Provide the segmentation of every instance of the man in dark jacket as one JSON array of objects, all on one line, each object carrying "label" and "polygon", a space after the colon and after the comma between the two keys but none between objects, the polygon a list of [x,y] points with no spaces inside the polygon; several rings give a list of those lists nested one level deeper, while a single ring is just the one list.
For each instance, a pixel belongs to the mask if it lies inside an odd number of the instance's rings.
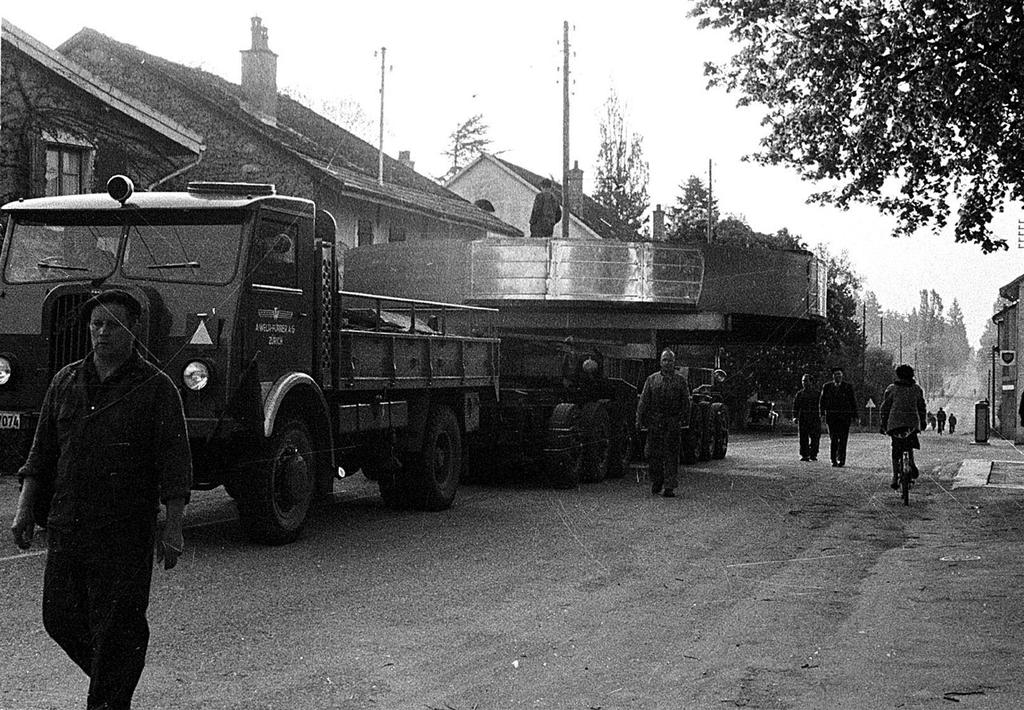
[{"label": "man in dark jacket", "polygon": [[824,384],[819,401],[819,408],[825,419],[829,431],[830,441],[830,455],[833,468],[845,466],[847,444],[851,423],[857,419],[857,405],[852,385],[843,381],[844,373],[842,367],[833,367],[832,372],[832,381]]},{"label": "man in dark jacket", "polygon": [[551,180],[545,178],[541,183],[542,188],[535,198],[530,219],[530,237],[549,238],[553,235],[554,225],[560,221],[562,216],[561,208],[553,191],[553,184]]},{"label": "man in dark jacket", "polygon": [[937,430],[940,435],[944,432],[947,418],[946,412],[940,406],[936,414]]},{"label": "man in dark jacket", "polygon": [[[11,529],[17,546],[27,550],[33,537],[37,510],[47,508],[48,553],[44,575],[42,611],[45,630],[90,678],[87,704],[90,709],[127,710],[143,669],[150,634],[146,616],[154,555],[171,570],[183,551],[182,521],[191,486],[191,458],[181,398],[171,379],[136,352],[134,328],[139,321],[141,306],[127,291],[103,291],[84,305],[93,351],[85,358],[63,368],[54,377],[45,396],[29,457],[19,472],[23,488]],[[165,526],[157,532],[158,504],[166,506]]]},{"label": "man in dark jacket", "polygon": [[689,427],[691,398],[688,384],[685,378],[675,370],[675,353],[667,348],[662,353],[660,359],[660,371],[649,376],[645,382],[638,404],[636,415],[636,429],[648,428],[647,443],[649,471],[652,485],[652,494],[656,495],[664,489],[663,497],[674,497],[677,480],[679,461],[683,431]]},{"label": "man in dark jacket", "polygon": [[913,368],[903,363],[895,370],[896,380],[886,388],[880,409],[880,432],[892,436],[892,453],[893,475],[890,486],[894,489],[898,488],[899,465],[903,450],[909,452],[912,478],[918,478],[918,471],[914,458],[913,450],[921,448],[917,432],[924,430],[926,423],[926,406],[922,389],[915,381]]},{"label": "man in dark jacket", "polygon": [[793,405],[793,419],[798,424],[800,461],[816,461],[816,457],[819,450],[821,427],[821,422],[818,403],[818,392],[812,387],[812,377],[808,374],[804,374],[801,379],[802,387],[796,394]]}]

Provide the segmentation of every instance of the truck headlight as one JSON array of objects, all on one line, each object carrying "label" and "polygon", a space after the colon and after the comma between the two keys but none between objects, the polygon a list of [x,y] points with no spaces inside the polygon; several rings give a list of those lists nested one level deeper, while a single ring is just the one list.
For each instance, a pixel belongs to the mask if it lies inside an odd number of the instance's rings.
[{"label": "truck headlight", "polygon": [[208,366],[204,363],[200,361],[192,361],[186,365],[183,371],[182,376],[183,383],[189,390],[198,391],[206,387],[209,381],[210,374]]},{"label": "truck headlight", "polygon": [[13,368],[12,364],[9,358],[0,356],[0,386],[7,384],[11,377],[12,376]]}]

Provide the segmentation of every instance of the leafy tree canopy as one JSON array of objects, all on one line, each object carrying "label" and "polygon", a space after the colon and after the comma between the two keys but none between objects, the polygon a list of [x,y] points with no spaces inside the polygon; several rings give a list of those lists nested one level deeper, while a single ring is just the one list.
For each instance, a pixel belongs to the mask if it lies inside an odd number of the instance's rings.
[{"label": "leafy tree canopy", "polygon": [[706,65],[710,85],[741,93],[740,105],[759,103],[767,107],[767,134],[754,158],[764,163],[792,165],[806,179],[828,181],[833,189],[813,195],[811,199],[846,207],[855,202],[868,202],[897,218],[896,237],[924,227],[940,232],[956,211],[955,234],[957,241],[977,243],[985,253],[1007,246],[989,229],[993,215],[1009,199],[1024,199],[1024,105],[1020,97],[1021,69],[1024,64],[1024,5],[1015,0],[809,0],[697,0],[691,13],[702,27],[726,28],[741,48],[726,65]]},{"label": "leafy tree canopy", "polygon": [[448,171],[439,179],[443,184],[452,178],[490,145],[492,141],[487,135],[489,128],[484,122],[482,114],[476,114],[459,125],[449,136],[449,149],[443,153],[452,161]]},{"label": "leafy tree canopy", "polygon": [[624,224],[628,225],[634,234],[639,235],[643,226],[642,216],[649,206],[647,187],[649,176],[649,166],[643,155],[642,136],[629,130],[626,120],[625,110],[613,88],[605,104],[605,115],[600,125],[601,142],[596,165],[594,199],[603,206],[613,211]]}]

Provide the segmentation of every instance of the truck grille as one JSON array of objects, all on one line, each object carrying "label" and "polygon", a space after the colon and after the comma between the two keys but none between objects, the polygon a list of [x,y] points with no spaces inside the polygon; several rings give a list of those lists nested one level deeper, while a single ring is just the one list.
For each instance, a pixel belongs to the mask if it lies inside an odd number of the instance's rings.
[{"label": "truck grille", "polygon": [[61,295],[53,302],[50,315],[49,360],[51,373],[54,373],[66,365],[84,357],[90,349],[90,342],[87,325],[81,317],[81,307],[92,295],[88,292]]}]

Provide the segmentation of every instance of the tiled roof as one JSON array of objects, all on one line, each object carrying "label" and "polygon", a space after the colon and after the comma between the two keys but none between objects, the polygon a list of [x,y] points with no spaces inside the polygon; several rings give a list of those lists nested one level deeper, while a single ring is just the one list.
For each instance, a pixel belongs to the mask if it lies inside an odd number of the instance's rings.
[{"label": "tiled roof", "polygon": [[[579,211],[572,212],[575,216],[600,236],[607,239],[636,240],[638,236],[612,212],[584,193]],[[538,190],[541,190],[541,182],[545,178],[522,167],[496,156],[492,156],[499,163],[525,180]],[[561,198],[561,184],[553,180],[556,194]]]},{"label": "tiled roof", "polygon": [[278,94],[277,126],[261,120],[243,108],[244,95],[241,86],[199,68],[189,67],[146,53],[131,45],[120,42],[89,28],[83,28],[57,49],[68,53],[77,43],[100,44],[124,57],[128,62],[144,64],[213,105],[236,121],[274,141],[306,163],[338,180],[340,192],[354,192],[382,201],[424,211],[456,222],[478,226],[499,234],[521,236],[519,230],[503,222],[389,156],[384,156],[384,185],[377,183],[378,149],[289,97]]}]

